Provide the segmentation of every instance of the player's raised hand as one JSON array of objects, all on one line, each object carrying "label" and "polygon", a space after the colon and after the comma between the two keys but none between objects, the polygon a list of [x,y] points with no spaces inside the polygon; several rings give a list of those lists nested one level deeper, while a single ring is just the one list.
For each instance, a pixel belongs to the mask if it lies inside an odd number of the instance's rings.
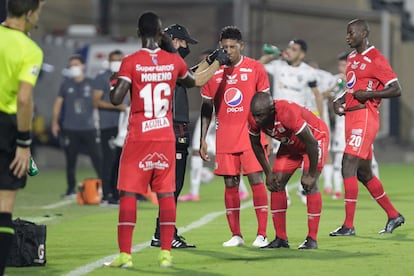
[{"label": "player's raised hand", "polygon": [[210,65],[216,60],[218,53],[219,49],[216,49],[210,53],[205,59],[208,64]]},{"label": "player's raised hand", "polygon": [[224,48],[219,48],[218,51],[216,58],[216,60],[218,60],[221,66],[222,65],[229,65],[230,61],[229,57],[227,53]]}]

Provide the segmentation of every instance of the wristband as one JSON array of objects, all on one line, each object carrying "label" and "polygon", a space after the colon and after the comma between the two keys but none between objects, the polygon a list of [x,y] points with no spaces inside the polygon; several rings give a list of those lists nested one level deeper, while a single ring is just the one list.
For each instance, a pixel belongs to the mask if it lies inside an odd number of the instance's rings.
[{"label": "wristband", "polygon": [[18,131],[17,134],[17,138],[16,140],[17,146],[26,148],[30,146],[32,142],[31,135],[30,131]]}]

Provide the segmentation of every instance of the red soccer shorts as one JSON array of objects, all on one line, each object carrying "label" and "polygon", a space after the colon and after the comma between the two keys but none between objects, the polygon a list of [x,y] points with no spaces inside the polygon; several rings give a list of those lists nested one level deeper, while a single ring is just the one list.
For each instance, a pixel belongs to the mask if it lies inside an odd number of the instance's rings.
[{"label": "red soccer shorts", "polygon": [[[272,171],[275,172],[280,172],[289,174],[293,174],[297,169],[303,166],[303,171],[308,171],[310,163],[306,151],[296,151],[292,146],[288,146],[281,144],[274,161]],[[317,139],[318,145],[318,160],[317,171],[321,172],[326,161],[328,155],[329,139],[329,132],[326,130],[325,132],[321,132],[315,139]]]},{"label": "red soccer shorts", "polygon": [[175,192],[175,142],[173,141],[165,142],[142,141],[138,142],[127,142],[124,146],[120,161],[118,183],[118,190],[140,194],[147,194],[148,185],[150,185],[153,192],[160,193]]},{"label": "red soccer shorts", "polygon": [[371,160],[372,158],[372,146],[375,140],[378,130],[379,130],[380,122],[378,110],[374,107],[369,106],[366,108],[354,111],[347,112],[345,116],[345,130],[346,146],[344,152],[345,153],[358,157],[362,159]]},{"label": "red soccer shorts", "polygon": [[240,175],[242,171],[244,176],[255,172],[259,172],[263,170],[260,164],[257,160],[255,155],[252,149],[250,149],[243,152],[233,153],[217,153],[215,157],[215,168],[214,173],[217,175],[228,175],[232,176],[236,175]]}]

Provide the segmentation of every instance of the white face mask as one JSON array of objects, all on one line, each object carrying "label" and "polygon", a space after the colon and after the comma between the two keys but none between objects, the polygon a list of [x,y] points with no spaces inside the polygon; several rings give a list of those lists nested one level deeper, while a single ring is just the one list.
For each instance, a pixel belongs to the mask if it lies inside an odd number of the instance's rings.
[{"label": "white face mask", "polygon": [[83,72],[82,67],[80,66],[72,66],[68,69],[70,70],[70,75],[72,78],[76,78],[82,76]]},{"label": "white face mask", "polygon": [[111,71],[114,73],[119,72],[120,67],[121,65],[121,61],[111,61],[109,66]]}]

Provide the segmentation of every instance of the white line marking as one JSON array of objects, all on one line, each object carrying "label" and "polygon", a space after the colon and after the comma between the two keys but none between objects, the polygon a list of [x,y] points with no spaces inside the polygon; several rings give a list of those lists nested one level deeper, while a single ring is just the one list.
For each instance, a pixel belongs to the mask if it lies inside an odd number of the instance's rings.
[{"label": "white line marking", "polygon": [[[116,257],[120,253],[115,253],[117,254],[110,255],[81,267],[75,269],[64,275],[65,276],[79,276],[84,275],[91,272],[97,268],[102,267],[103,263],[112,261],[112,259]],[[178,228],[178,233],[184,233],[193,229],[201,227],[207,224],[221,215],[225,215],[225,211],[216,212],[210,213],[204,216],[198,220],[193,222],[186,226]],[[149,241],[133,246],[132,253],[138,252],[150,246],[150,241]],[[252,202],[251,200],[241,205],[240,209],[243,209],[247,207],[252,206]]]},{"label": "white line marking", "polygon": [[67,205],[77,202],[76,201],[75,199],[69,199],[67,200],[59,201],[59,202],[43,206],[41,206],[41,209],[53,209]]}]

